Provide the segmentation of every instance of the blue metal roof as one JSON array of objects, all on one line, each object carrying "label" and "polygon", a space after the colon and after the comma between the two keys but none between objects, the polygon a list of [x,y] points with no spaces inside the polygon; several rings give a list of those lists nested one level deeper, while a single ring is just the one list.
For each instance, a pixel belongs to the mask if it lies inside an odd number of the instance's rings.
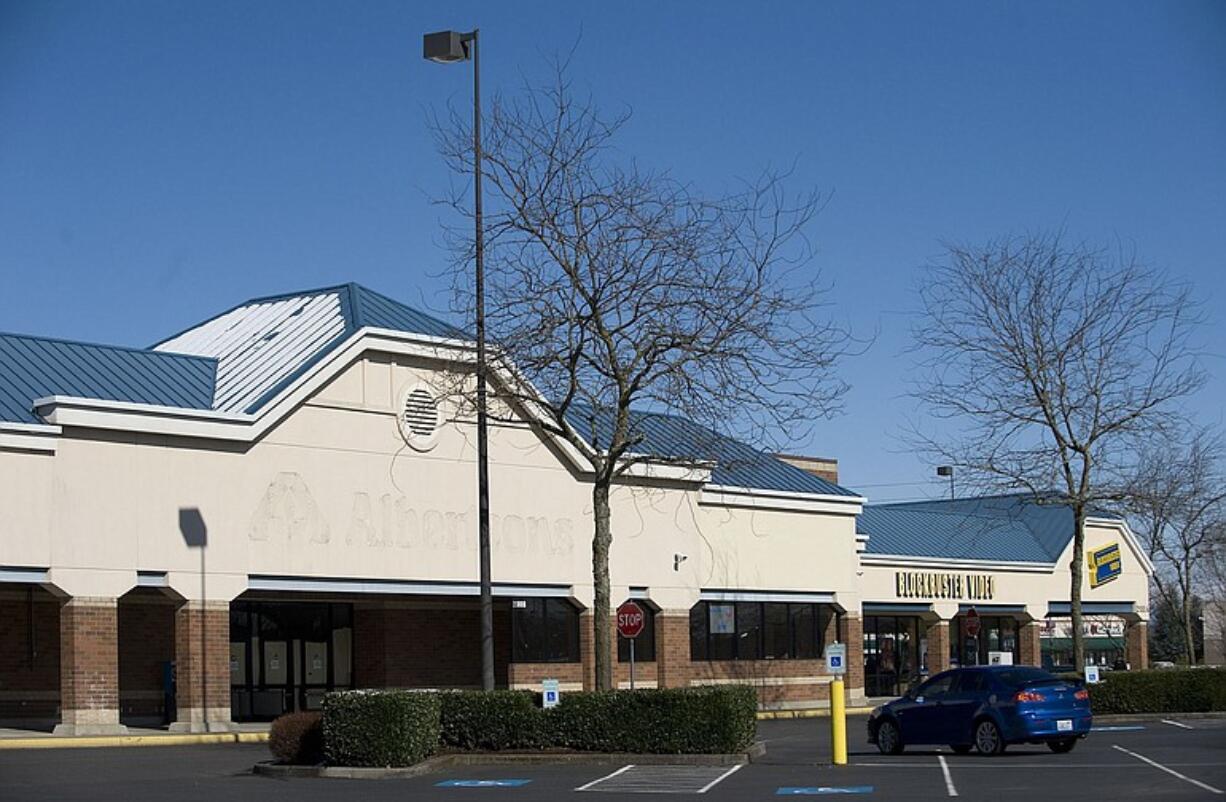
[{"label": "blue metal roof", "polygon": [[[644,438],[632,451],[660,458],[715,462],[710,484],[754,489],[854,497],[859,496],[856,492],[816,476],[744,443],[713,431],[683,417],[669,414],[633,411],[631,419],[631,432]],[[567,420],[575,430],[589,440],[592,436],[594,423],[596,443],[606,445],[611,439],[614,422],[613,412],[593,414],[587,405],[571,405]]]},{"label": "blue metal roof", "polygon": [[21,335],[0,334],[0,420],[22,423],[40,423],[32,411],[33,400],[52,395],[60,395],[187,408],[207,409],[211,407],[217,363],[214,359]]},{"label": "blue metal roof", "polygon": [[155,345],[156,350],[209,355],[219,360],[215,408],[228,411],[256,412],[361,328],[372,327],[443,338],[469,339],[463,331],[429,315],[359,285],[351,284],[252,299]]},{"label": "blue metal roof", "polygon": [[1052,563],[1056,561],[1072,539],[1074,522],[1071,506],[1055,502],[1038,502],[1032,494],[1011,494],[960,499],[869,505],[864,508],[857,522],[857,531],[870,536],[865,553],[939,558]]}]

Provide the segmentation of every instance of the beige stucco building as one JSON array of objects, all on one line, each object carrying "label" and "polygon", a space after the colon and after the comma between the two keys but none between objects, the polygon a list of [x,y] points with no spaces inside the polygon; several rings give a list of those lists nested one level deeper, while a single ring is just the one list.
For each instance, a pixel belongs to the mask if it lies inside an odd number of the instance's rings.
[{"label": "beige stucco building", "polygon": [[[0,335],[0,720],[53,723],[67,733],[114,732],[126,723],[167,720],[177,729],[199,730],[315,706],[329,688],[479,686],[474,426],[446,391],[471,365],[471,342],[455,328],[361,287],[345,286],[247,302],[147,350]],[[947,665],[970,602],[984,619],[1013,620],[1019,658],[1038,660],[1037,625],[1067,612],[1067,552],[1051,550],[1062,535],[1049,534],[1044,560],[981,559],[924,545],[941,540],[945,519],[898,539],[888,510],[874,518],[861,496],[825,478],[676,418],[652,415],[645,450],[694,455],[690,465],[646,464],[613,491],[613,598],[637,600],[652,614],[637,647],[637,684],[669,687],[745,680],[757,684],[764,707],[809,707],[827,698],[826,644],[849,643],[849,694],[889,692],[920,672]],[[539,427],[526,410],[506,409],[490,432],[490,454],[496,674],[503,686],[536,688],[545,677],[577,690],[593,682],[592,633],[592,610],[590,485],[581,453]],[[1143,635],[1148,567],[1123,522],[1102,518],[1087,535],[1092,548],[1118,543],[1123,568],[1084,596]],[[926,573],[963,575],[959,597]],[[887,639],[897,657],[891,681],[880,657]],[[625,643],[619,644],[618,683],[630,682]]]}]

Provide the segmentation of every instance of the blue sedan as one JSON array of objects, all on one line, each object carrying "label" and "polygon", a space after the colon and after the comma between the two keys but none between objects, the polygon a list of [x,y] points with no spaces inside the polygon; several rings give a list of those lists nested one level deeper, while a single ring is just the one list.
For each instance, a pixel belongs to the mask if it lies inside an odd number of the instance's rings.
[{"label": "blue sedan", "polygon": [[900,754],[905,746],[947,744],[960,755],[974,749],[984,755],[998,755],[1011,743],[1046,743],[1053,752],[1067,753],[1090,731],[1092,720],[1088,692],[1079,680],[1065,680],[1040,669],[1026,666],[994,666],[956,669],[941,673],[909,691],[905,696],[874,709],[868,721],[868,739],[884,754]]}]

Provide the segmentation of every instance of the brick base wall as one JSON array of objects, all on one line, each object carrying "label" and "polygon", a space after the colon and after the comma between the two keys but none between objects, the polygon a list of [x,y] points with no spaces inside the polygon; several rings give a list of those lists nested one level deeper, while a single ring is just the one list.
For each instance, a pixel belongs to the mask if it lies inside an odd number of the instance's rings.
[{"label": "brick base wall", "polygon": [[0,596],[0,721],[18,722],[32,720],[53,721],[59,718],[60,695],[60,602],[39,588],[30,593],[18,591]]},{"label": "brick base wall", "polygon": [[60,662],[61,722],[55,733],[65,735],[114,734],[126,731],[119,723],[118,643],[117,600],[113,598],[71,598],[60,609]]},{"label": "brick base wall", "polygon": [[1126,660],[1132,670],[1143,670],[1148,668],[1148,624],[1143,622],[1129,623],[1126,632]]},{"label": "brick base wall", "polygon": [[[480,645],[480,609],[369,607],[354,608],[354,678],[356,687],[375,688],[480,688],[482,684]],[[505,688],[509,683],[508,668],[510,661],[510,614],[503,610],[494,610],[495,684]]]},{"label": "brick base wall", "polygon": [[131,601],[121,598],[117,611],[119,689],[120,713],[122,718],[162,721],[166,719],[165,693],[163,686],[163,665],[175,658],[175,608],[169,599]]},{"label": "brick base wall", "polygon": [[188,602],[179,606],[174,613],[174,628],[176,671],[176,719],[171,730],[197,732],[229,729],[231,714],[229,653],[229,604],[224,602]]},{"label": "brick base wall", "polygon": [[1019,657],[1022,665],[1041,666],[1042,662],[1040,633],[1042,624],[1036,620],[1019,626]]},{"label": "brick base wall", "polygon": [[928,675],[934,675],[950,668],[950,623],[946,621],[938,621],[928,626],[926,634]]}]

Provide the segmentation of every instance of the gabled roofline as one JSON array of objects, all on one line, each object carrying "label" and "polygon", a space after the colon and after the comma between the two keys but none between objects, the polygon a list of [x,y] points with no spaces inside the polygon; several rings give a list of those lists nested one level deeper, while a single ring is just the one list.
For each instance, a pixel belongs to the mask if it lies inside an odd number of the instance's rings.
[{"label": "gabled roofline", "polygon": [[1117,529],[1134,552],[1138,556],[1142,566],[1146,572],[1147,576],[1152,577],[1155,572],[1155,566],[1142,547],[1139,540],[1132,531],[1126,519],[1113,517],[1087,516],[1084,522],[1088,525],[1092,524],[1098,526]]},{"label": "gabled roofline", "polygon": [[[471,361],[476,358],[474,342],[372,327],[362,327],[295,373],[265,405],[256,411],[238,413],[53,395],[35,401],[36,410],[49,424],[153,433],[232,442],[253,442],[304,402],[346,365],[369,350],[436,359]],[[673,481],[704,486],[703,504],[817,510],[855,515],[866,500],[859,496],[813,494],[707,485],[711,474],[710,467],[700,462],[680,465],[664,461],[638,463],[623,475],[627,478]],[[591,465],[573,443],[542,428],[541,434],[550,438],[578,475],[591,477]],[[530,421],[539,413],[525,405]],[[526,382],[521,375],[502,380]]]}]

